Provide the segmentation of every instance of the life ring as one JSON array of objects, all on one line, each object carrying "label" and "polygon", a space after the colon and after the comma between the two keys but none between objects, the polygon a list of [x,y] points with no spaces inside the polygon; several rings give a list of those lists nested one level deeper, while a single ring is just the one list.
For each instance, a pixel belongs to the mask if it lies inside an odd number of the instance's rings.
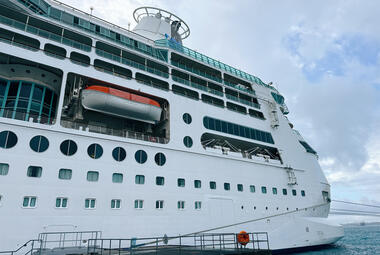
[{"label": "life ring", "polygon": [[238,243],[244,246],[248,244],[250,240],[249,235],[247,232],[243,231],[242,231],[238,234],[237,235],[237,239]]}]

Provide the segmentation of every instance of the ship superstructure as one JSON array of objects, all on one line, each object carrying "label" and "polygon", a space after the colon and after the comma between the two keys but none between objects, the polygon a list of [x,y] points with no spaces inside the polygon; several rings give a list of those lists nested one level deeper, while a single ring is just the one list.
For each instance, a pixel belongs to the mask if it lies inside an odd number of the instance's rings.
[{"label": "ship superstructure", "polygon": [[237,233],[242,230],[268,232],[271,249],[285,249],[333,243],[343,236],[342,229],[326,222],[330,206],[330,187],[319,166],[317,154],[294,128],[287,118],[288,110],[283,96],[273,87],[254,76],[183,46],[182,41],[191,34],[188,25],[174,14],[157,8],[141,7],[133,13],[138,25],[130,31],[55,1],[35,0],[2,0],[0,11],[0,235],[0,250],[13,249],[43,232],[98,230],[105,236],[125,238],[151,236],[180,235],[217,228],[217,232]]}]

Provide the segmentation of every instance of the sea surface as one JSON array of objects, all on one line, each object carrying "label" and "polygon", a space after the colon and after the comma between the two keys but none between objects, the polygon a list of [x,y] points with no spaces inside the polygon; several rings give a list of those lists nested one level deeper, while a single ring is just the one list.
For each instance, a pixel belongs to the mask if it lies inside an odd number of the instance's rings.
[{"label": "sea surface", "polygon": [[306,252],[296,253],[296,255],[380,255],[380,225],[366,225],[364,226],[347,226],[344,228],[345,232],[345,236],[339,241],[334,245],[330,247],[314,251],[310,251]]}]

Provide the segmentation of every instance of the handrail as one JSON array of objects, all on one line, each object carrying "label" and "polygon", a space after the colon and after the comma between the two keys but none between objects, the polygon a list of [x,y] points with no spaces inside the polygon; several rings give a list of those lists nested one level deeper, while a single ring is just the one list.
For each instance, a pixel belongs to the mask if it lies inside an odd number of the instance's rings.
[{"label": "handrail", "polygon": [[26,23],[23,23],[13,19],[4,16],[0,14],[0,23],[2,23],[13,27],[33,34],[52,40],[61,43],[87,52],[91,51],[91,46],[81,43],[54,33],[33,26]]},{"label": "handrail", "polygon": [[80,130],[85,130],[91,132],[122,137],[135,139],[150,142],[163,144],[167,144],[170,140],[167,138],[161,137],[157,137],[138,132],[126,130],[115,129],[102,126],[85,124],[86,123],[80,123],[67,120],[61,120],[61,126],[65,127],[66,128],[70,128]]},{"label": "handrail", "polygon": [[255,103],[250,101],[239,98],[238,97],[227,94],[226,93],[226,98],[241,103],[255,108],[260,109],[260,104]]},{"label": "handrail", "polygon": [[115,254],[123,252],[123,254],[134,254],[134,252],[156,252],[156,254],[163,254],[168,253],[171,251],[181,254],[182,250],[191,251],[191,250],[198,251],[207,251],[232,252],[232,251],[240,253],[240,251],[251,252],[255,251],[266,252],[270,254],[268,232],[257,232],[253,233],[247,233],[250,237],[249,242],[244,246],[239,244],[237,236],[237,233],[209,233],[188,235],[170,236],[143,238],[134,238],[124,239],[112,238],[88,239],[87,254],[90,254],[107,252]]},{"label": "handrail", "polygon": [[155,74],[162,77],[167,78],[169,77],[169,74],[155,68],[144,65],[132,60],[114,54],[103,50],[101,49],[95,48],[95,50],[96,54],[103,57],[120,63],[148,72]]},{"label": "handrail", "polygon": [[[42,240],[38,239],[33,239],[28,241],[21,246],[15,250],[11,251],[0,251],[0,254],[8,254],[12,255],[18,252],[26,247],[30,244],[31,244],[31,249],[24,255],[31,253],[29,254],[33,254],[33,251],[36,250],[41,250]],[[40,243],[40,246],[38,248],[34,248],[34,243],[36,242]]]}]

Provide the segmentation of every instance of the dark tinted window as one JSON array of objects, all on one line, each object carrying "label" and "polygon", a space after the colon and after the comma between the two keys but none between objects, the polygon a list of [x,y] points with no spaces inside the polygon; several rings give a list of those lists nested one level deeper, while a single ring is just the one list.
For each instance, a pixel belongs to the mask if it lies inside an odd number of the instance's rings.
[{"label": "dark tinted window", "polygon": [[30,177],[41,177],[42,173],[42,167],[36,166],[30,166],[28,167],[27,176]]},{"label": "dark tinted window", "polygon": [[161,166],[165,164],[166,160],[166,158],[164,154],[162,153],[157,153],[155,156],[155,161],[157,165]]},{"label": "dark tinted window", "polygon": [[112,154],[113,158],[117,161],[123,161],[126,157],[126,152],[123,148],[119,147],[115,147],[117,148],[113,149]]},{"label": "dark tinted window", "polygon": [[210,181],[209,185],[210,183],[210,189],[216,189],[216,182],[212,181]]},{"label": "dark tinted window", "polygon": [[16,134],[11,131],[3,131],[1,132],[0,133],[0,147],[3,148],[10,148],[14,147],[17,143],[18,139],[16,135]]},{"label": "dark tinted window", "polygon": [[243,190],[243,185],[241,184],[237,184],[237,190],[240,192],[244,191]]},{"label": "dark tinted window", "polygon": [[224,189],[226,190],[230,190],[230,183],[224,183]]},{"label": "dark tinted window", "polygon": [[97,159],[101,157],[103,153],[103,151],[102,147],[98,144],[92,144],[88,147],[87,151],[89,156],[94,159]]},{"label": "dark tinted window", "polygon": [[147,160],[147,154],[146,152],[142,150],[138,150],[137,152],[136,150],[135,157],[136,161],[141,164],[145,163]]},{"label": "dark tinted window", "polygon": [[186,124],[190,124],[192,122],[192,118],[190,114],[186,113],[183,114],[183,119]]},{"label": "dark tinted window", "polygon": [[70,140],[66,140],[62,142],[60,146],[60,149],[63,154],[67,156],[70,156],[76,153],[77,149],[77,145],[74,141]]},{"label": "dark tinted window", "polygon": [[33,151],[38,152],[43,152],[47,150],[49,146],[49,142],[47,138],[43,136],[38,135],[38,136],[33,137],[30,141],[30,146]]},{"label": "dark tinted window", "polygon": [[177,182],[178,187],[185,187],[185,179],[181,178],[179,178],[178,177]]},{"label": "dark tinted window", "polygon": [[183,141],[185,146],[189,148],[192,147],[193,143],[192,138],[188,136],[187,136],[185,137],[184,137]]},{"label": "dark tinted window", "polygon": [[164,184],[164,177],[162,177],[158,176],[157,178],[156,176],[156,185],[163,186]]}]

